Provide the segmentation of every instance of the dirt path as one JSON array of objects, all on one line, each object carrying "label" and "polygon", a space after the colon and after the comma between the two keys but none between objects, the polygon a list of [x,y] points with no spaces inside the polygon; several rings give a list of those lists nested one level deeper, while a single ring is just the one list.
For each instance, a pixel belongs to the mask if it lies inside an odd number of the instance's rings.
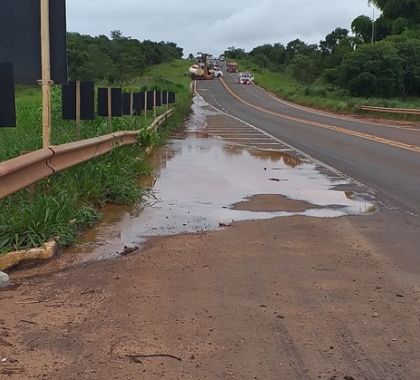
[{"label": "dirt path", "polygon": [[[143,251],[123,258],[88,264],[42,277],[22,279],[21,286],[0,292],[0,379],[308,379],[420,379],[419,286],[409,278],[404,278],[375,242],[370,236],[383,227],[383,215],[366,217],[345,217],[337,219],[319,219],[300,217],[281,218],[267,221],[237,223],[223,231],[151,239]],[[25,277],[24,271],[16,277]]]}]

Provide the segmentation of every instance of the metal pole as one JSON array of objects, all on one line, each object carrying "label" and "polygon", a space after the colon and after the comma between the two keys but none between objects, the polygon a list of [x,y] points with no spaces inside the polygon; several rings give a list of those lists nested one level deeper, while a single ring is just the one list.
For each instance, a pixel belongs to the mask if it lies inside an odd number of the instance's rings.
[{"label": "metal pole", "polygon": [[130,115],[132,116],[134,113],[134,94],[132,91],[130,94]]},{"label": "metal pole", "polygon": [[374,40],[375,28],[375,9],[373,5],[373,11],[372,26],[372,44],[374,44]]},{"label": "metal pole", "polygon": [[50,46],[49,14],[49,0],[40,0],[41,47],[41,56],[42,76],[41,80],[42,90],[42,116],[43,138],[43,147],[46,148],[51,145],[51,69]]},{"label": "metal pole", "polygon": [[145,94],[144,99],[144,116],[146,120],[147,118],[147,91],[145,91],[144,94]]},{"label": "metal pole", "polygon": [[80,85],[80,81],[76,81],[76,134],[77,140],[80,140],[81,136],[81,96]]},{"label": "metal pole", "polygon": [[154,115],[154,120],[156,117],[156,90],[154,90],[154,101],[153,105]]},{"label": "metal pole", "polygon": [[110,88],[107,89],[108,93],[107,99],[108,105],[108,124],[111,131],[112,129],[112,89]]}]

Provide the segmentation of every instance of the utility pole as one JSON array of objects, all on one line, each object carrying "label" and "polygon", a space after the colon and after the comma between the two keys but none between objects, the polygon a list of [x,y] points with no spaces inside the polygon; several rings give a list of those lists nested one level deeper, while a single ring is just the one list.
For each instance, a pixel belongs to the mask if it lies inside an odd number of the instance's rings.
[{"label": "utility pole", "polygon": [[372,27],[372,44],[374,44],[375,36],[375,9],[373,5],[373,10]]},{"label": "utility pole", "polygon": [[46,148],[51,145],[51,68],[50,45],[49,5],[49,0],[40,0],[41,42],[41,54],[42,76],[41,80],[43,104],[42,111],[43,139],[43,147]]}]

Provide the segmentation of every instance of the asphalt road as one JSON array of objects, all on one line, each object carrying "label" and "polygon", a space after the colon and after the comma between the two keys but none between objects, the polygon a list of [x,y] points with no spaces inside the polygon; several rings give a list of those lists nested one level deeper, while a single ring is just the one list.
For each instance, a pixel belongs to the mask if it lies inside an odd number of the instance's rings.
[{"label": "asphalt road", "polygon": [[259,128],[310,156],[330,166],[376,190],[380,198],[388,204],[416,214],[420,215],[420,129],[397,125],[372,123],[361,120],[332,115],[301,107],[279,100],[256,86],[237,85],[234,74],[226,74],[224,81],[199,81],[197,87],[198,93],[211,105]]}]

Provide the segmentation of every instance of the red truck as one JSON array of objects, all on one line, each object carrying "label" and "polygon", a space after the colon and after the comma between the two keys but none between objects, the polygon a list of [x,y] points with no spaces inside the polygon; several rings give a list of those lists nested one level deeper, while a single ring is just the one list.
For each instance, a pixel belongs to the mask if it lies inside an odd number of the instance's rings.
[{"label": "red truck", "polygon": [[236,62],[228,62],[227,65],[227,71],[230,73],[237,73],[238,71],[238,66]]}]

